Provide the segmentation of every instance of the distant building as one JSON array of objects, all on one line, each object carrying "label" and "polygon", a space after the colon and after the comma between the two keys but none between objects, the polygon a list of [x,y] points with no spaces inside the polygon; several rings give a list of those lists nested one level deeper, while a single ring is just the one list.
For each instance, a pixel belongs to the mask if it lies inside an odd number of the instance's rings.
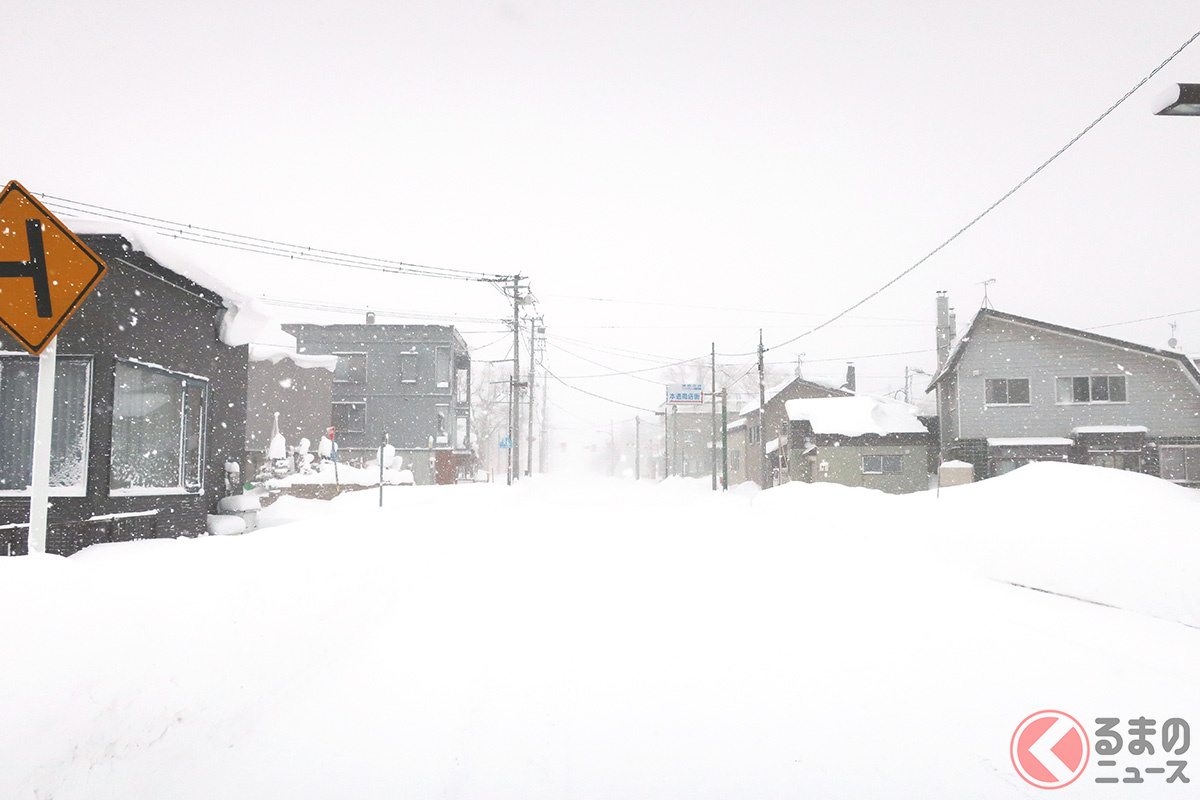
[{"label": "distant building", "polygon": [[[91,544],[159,537],[195,536],[206,532],[207,515],[216,512],[217,499],[240,490],[241,482],[225,468],[241,461],[245,430],[247,347],[225,343],[220,332],[234,302],[223,296],[213,280],[193,269],[187,278],[134,247],[123,235],[83,235],[79,236],[107,265],[107,274],[58,334],[47,543],[47,552],[68,555]],[[33,436],[32,413],[39,360],[26,354],[5,331],[0,334],[0,556],[26,553]]]},{"label": "distant building", "polygon": [[453,326],[368,324],[290,325],[284,329],[296,336],[299,355],[334,355],[338,359],[332,382],[331,418],[342,460],[373,458],[386,435],[418,484],[448,483],[473,477],[475,462],[471,425],[471,362],[467,344]]},{"label": "distant building", "polygon": [[1186,355],[985,308],[979,310],[967,331],[950,350],[953,329],[947,329],[946,295],[938,295],[940,366],[927,391],[937,392],[941,459],[973,463],[977,479],[1002,474],[1030,461],[1055,460],[1097,465],[1157,475],[1174,482],[1200,486],[1200,370]]},{"label": "distant building", "polygon": [[872,488],[891,493],[904,493],[927,489],[929,485],[929,454],[931,438],[915,407],[901,402],[860,395],[860,396],[789,400],[785,404],[790,430],[783,461],[790,479],[807,482],[832,482],[850,486]]},{"label": "distant building", "polygon": [[[796,399],[853,396],[852,387],[844,388],[800,377],[796,377],[766,390],[766,410],[761,413],[757,397],[742,407],[740,417],[745,420],[745,433],[738,436],[737,444],[744,450],[738,460],[743,468],[736,478],[731,468],[730,485],[746,480],[768,487],[782,481],[787,472],[781,468],[779,448],[789,435],[789,423],[785,407],[787,401]],[[764,480],[764,450],[768,478]]]}]

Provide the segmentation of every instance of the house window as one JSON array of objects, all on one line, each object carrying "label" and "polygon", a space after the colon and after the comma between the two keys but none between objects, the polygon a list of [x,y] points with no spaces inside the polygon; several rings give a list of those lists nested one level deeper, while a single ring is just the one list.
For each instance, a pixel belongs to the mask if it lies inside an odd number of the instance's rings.
[{"label": "house window", "polygon": [[862,474],[897,474],[902,472],[902,458],[898,455],[862,455]]},{"label": "house window", "polygon": [[1089,377],[1061,377],[1056,379],[1056,401],[1061,404],[1082,403],[1126,402],[1126,376],[1091,376]]},{"label": "house window", "polygon": [[[88,456],[91,362],[89,358],[60,357],[56,360],[49,485],[51,495],[85,495]],[[27,493],[32,482],[32,456],[34,432],[34,416],[31,411],[35,406],[39,359],[26,356],[2,356],[0,360],[0,408],[6,411],[0,417],[0,493]]]},{"label": "house window", "polygon": [[334,402],[332,406],[332,420],[334,428],[338,431],[343,431],[347,433],[364,433],[366,426],[366,404],[362,402]]},{"label": "house window", "polygon": [[139,364],[118,361],[115,370],[110,488],[111,494],[148,494],[201,492],[203,483],[204,441],[207,389],[206,379]]},{"label": "house window", "polygon": [[748,442],[751,444],[755,444],[761,442],[761,426],[750,426],[748,429]]},{"label": "house window", "polygon": [[1184,446],[1170,446],[1162,445],[1160,449],[1160,476],[1167,480],[1179,482],[1200,482],[1200,445]]},{"label": "house window", "polygon": [[455,403],[464,406],[469,405],[469,392],[470,388],[469,371],[467,367],[460,364],[455,371]]},{"label": "house window", "polygon": [[1022,378],[999,378],[995,379],[986,379],[986,388],[985,402],[989,405],[1001,405],[1005,404],[1026,405],[1030,403],[1030,383],[1028,379]]},{"label": "house window", "polygon": [[334,353],[337,359],[333,380],[339,383],[365,384],[367,380],[367,353],[355,352],[357,353]]},{"label": "house window", "polygon": [[728,466],[730,471],[735,472],[740,472],[741,468],[741,452],[737,450],[730,450],[728,453]]},{"label": "house window", "polygon": [[466,449],[468,445],[468,417],[459,415],[456,419],[455,441],[454,448],[460,450]]},{"label": "house window", "polygon": [[449,405],[438,404],[434,407],[436,412],[435,423],[436,435],[435,440],[437,444],[448,444],[449,440],[448,431],[449,421]]},{"label": "house window", "polygon": [[435,352],[435,376],[436,388],[443,389],[449,389],[451,376],[451,348],[438,346]]},{"label": "house window", "polygon": [[417,382],[417,368],[418,352],[414,344],[406,344],[404,350],[398,353],[400,357],[400,379],[401,383],[408,383],[412,384]]}]

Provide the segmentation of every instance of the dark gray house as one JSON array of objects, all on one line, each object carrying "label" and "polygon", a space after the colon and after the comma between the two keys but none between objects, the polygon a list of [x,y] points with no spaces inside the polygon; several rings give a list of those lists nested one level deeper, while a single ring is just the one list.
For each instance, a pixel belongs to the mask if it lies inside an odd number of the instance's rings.
[{"label": "dark gray house", "polygon": [[[977,479],[1001,474],[1032,460],[1058,460],[1098,465],[1153,474],[1178,483],[1200,484],[1200,371],[1185,355],[982,307],[961,339],[938,360],[942,362],[927,391],[937,391],[941,460],[960,460],[974,464]],[[953,332],[944,330],[948,319],[944,295],[939,296],[939,343],[948,343]]]},{"label": "dark gray house", "polygon": [[418,484],[450,483],[473,476],[475,461],[471,427],[471,362],[467,344],[453,326],[368,324],[290,325],[284,329],[296,336],[300,355],[337,355],[337,366],[332,383],[332,420],[342,460],[372,458],[386,434]]},{"label": "dark gray house", "polygon": [[[219,332],[228,304],[219,293],[177,273],[139,251],[122,235],[84,235],[79,236],[107,265],[107,274],[59,333],[55,385],[55,412],[51,448],[51,506],[48,513],[47,552],[67,555],[93,543],[205,533],[207,516],[223,495],[240,491],[239,481],[227,480],[225,464],[241,460],[245,420],[247,347],[223,344]],[[0,331],[0,556],[26,553],[32,452],[34,394],[37,380],[37,359],[26,354],[6,332]]]}]

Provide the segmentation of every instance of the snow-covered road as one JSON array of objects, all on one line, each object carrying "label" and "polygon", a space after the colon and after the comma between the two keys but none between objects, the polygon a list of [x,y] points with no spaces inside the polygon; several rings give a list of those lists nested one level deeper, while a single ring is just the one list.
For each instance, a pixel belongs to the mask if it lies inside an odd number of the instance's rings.
[{"label": "snow-covered road", "polygon": [[[161,798],[829,798],[1039,797],[1009,762],[1009,740],[1021,719],[1044,708],[1066,710],[1093,731],[1095,717],[1181,718],[1200,726],[1200,494],[1147,477],[1051,463],[941,494],[893,497],[862,490],[794,484],[761,493],[742,489],[714,495],[703,480],[647,483],[539,479],[519,484],[389,489],[382,511],[372,490],[329,502],[284,500],[264,513],[270,527],[242,537],[146,542],[92,548],[74,556],[0,559],[0,798],[157,800]],[[1183,797],[1189,790],[1157,776],[1138,786],[1102,786],[1094,755],[1071,796]],[[1161,752],[1121,760],[1119,768],[1161,764]]]}]

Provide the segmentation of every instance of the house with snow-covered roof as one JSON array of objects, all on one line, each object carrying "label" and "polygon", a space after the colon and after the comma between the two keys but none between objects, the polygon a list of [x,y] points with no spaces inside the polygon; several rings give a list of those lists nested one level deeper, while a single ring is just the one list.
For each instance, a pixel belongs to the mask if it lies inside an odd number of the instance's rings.
[{"label": "house with snow-covered roof", "polygon": [[785,409],[789,424],[789,434],[780,457],[789,479],[807,482],[830,482],[897,493],[925,490],[929,484],[928,466],[931,437],[915,406],[894,400],[863,395],[786,400]]},{"label": "house with snow-covered roof", "polygon": [[[248,308],[218,278],[200,267],[166,265],[136,246],[135,235],[85,233],[73,223],[74,232],[108,265],[106,275],[59,332],[55,381],[47,551],[65,556],[93,543],[203,534],[222,497],[240,492],[241,482],[232,470],[241,461],[244,438],[247,360]],[[23,554],[27,549],[33,436],[33,401],[39,360],[26,354],[6,332],[0,331],[0,555]]]},{"label": "house with snow-covered roof", "polygon": [[[741,407],[739,417],[744,423],[744,431],[730,447],[732,452],[735,445],[741,450],[737,460],[741,468],[735,473],[731,465],[729,478],[730,486],[747,480],[765,487],[780,482],[786,473],[781,467],[779,448],[788,436],[788,422],[785,405],[788,401],[796,399],[852,396],[854,388],[852,384],[853,372],[851,367],[846,383],[842,385],[797,376],[765,390],[765,409],[761,409],[757,397]],[[769,478],[764,480],[764,470]]]},{"label": "house with snow-covered roof", "polygon": [[1200,485],[1200,371],[1187,355],[982,307],[962,337],[951,347],[952,331],[946,330],[945,295],[938,295],[939,367],[927,390],[937,392],[941,459],[973,463],[977,479],[1002,474],[1031,461],[1055,460],[1104,466],[1156,475],[1178,483]]}]

